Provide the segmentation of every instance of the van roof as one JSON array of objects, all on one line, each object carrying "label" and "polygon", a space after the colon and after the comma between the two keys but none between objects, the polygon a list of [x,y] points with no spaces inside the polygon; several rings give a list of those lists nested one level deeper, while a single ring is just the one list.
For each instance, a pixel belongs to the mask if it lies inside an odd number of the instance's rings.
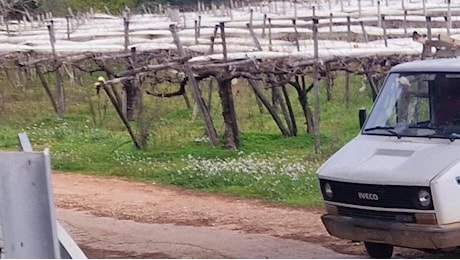
[{"label": "van roof", "polygon": [[392,68],[389,72],[460,72],[460,58],[442,58],[444,59],[421,60],[403,63],[397,65]]}]

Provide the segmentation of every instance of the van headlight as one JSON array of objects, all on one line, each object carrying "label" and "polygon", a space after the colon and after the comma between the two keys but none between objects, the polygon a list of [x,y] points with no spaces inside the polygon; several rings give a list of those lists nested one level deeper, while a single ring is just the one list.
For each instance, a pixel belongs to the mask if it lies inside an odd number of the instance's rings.
[{"label": "van headlight", "polygon": [[332,199],[333,197],[333,193],[332,188],[329,182],[326,182],[324,185],[324,193],[328,199]]},{"label": "van headlight", "polygon": [[425,190],[426,189],[421,189],[418,193],[418,203],[422,208],[426,208],[431,207],[432,203],[432,197],[429,191]]}]

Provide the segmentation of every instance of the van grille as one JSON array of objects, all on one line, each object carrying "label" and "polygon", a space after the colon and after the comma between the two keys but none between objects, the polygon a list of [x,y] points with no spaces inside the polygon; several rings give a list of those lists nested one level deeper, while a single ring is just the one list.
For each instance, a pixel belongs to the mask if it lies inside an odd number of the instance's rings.
[{"label": "van grille", "polygon": [[349,208],[345,207],[338,207],[338,214],[342,216],[346,216],[356,218],[363,218],[376,220],[383,221],[403,223],[415,223],[415,214],[411,213],[390,212],[376,211],[360,209]]},{"label": "van grille", "polygon": [[[325,200],[330,201],[355,205],[389,208],[416,209],[433,210],[433,205],[427,208],[420,207],[418,203],[418,193],[420,189],[424,189],[431,193],[429,187],[409,186],[383,185],[361,184],[333,181],[332,181],[320,179],[321,191]],[[324,190],[324,186],[326,182],[330,184],[333,192],[333,198],[329,199],[326,195]]]}]

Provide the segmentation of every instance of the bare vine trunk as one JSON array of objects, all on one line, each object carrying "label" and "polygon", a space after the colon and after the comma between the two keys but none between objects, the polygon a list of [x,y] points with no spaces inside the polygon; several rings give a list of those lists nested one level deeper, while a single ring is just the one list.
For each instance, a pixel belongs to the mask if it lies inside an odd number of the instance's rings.
[{"label": "bare vine trunk", "polygon": [[313,131],[313,114],[309,104],[308,97],[308,92],[312,89],[312,85],[311,85],[307,88],[306,86],[305,77],[296,76],[295,81],[296,82],[289,82],[296,90],[298,94],[298,99],[302,109],[305,119],[306,129],[307,133],[312,133]]},{"label": "bare vine trunk", "polygon": [[127,80],[122,82],[125,91],[126,97],[126,116],[129,121],[134,121],[135,117],[135,112],[138,108],[139,102],[139,97],[140,93],[139,89],[135,86],[134,82],[130,80]]},{"label": "bare vine trunk", "polygon": [[290,126],[289,124],[291,135],[293,136],[297,136],[297,125],[294,112],[292,106],[287,90],[285,85],[283,85],[282,88],[283,93],[287,110],[288,112],[288,116],[290,119]]},{"label": "bare vine trunk", "polygon": [[[137,80],[127,80],[122,82],[123,85],[125,90],[126,96],[126,116],[129,121],[134,121],[136,113],[140,108],[139,106],[141,102],[139,81]],[[131,56],[130,65],[128,69],[134,69],[136,66],[136,59],[135,61],[136,53],[136,49],[132,47],[131,52]]]},{"label": "bare vine trunk", "polygon": [[222,108],[222,114],[224,119],[225,125],[225,147],[228,149],[238,149],[240,144],[239,132],[234,103],[232,89],[230,80],[218,80],[219,88],[219,95],[221,100]]}]

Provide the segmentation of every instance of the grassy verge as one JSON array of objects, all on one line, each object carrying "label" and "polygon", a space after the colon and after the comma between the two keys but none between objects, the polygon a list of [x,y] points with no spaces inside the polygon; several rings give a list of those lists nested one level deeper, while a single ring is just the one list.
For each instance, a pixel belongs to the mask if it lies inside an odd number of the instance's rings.
[{"label": "grassy verge", "polygon": [[[23,131],[28,133],[35,150],[51,149],[53,169],[70,172],[84,172],[90,174],[117,176],[140,181],[153,181],[164,184],[257,198],[294,205],[318,205],[321,201],[315,172],[319,165],[345,143],[358,133],[357,110],[361,107],[371,108],[371,100],[368,93],[357,91],[361,84],[361,78],[354,78],[351,103],[346,104],[343,97],[342,78],[337,77],[332,101],[328,101],[323,97],[321,103],[321,134],[322,154],[314,154],[313,137],[302,129],[301,107],[294,107],[299,123],[299,136],[292,138],[283,137],[270,117],[268,113],[260,113],[252,93],[242,86],[235,94],[237,111],[241,132],[242,146],[239,151],[228,151],[220,147],[212,148],[203,136],[204,128],[200,119],[192,120],[192,110],[184,108],[183,99],[145,99],[150,117],[150,148],[146,151],[139,151],[134,148],[127,134],[104,96],[97,96],[89,90],[82,88],[72,89],[68,112],[64,119],[57,119],[49,108],[48,102],[41,89],[36,88],[21,94],[24,99],[14,99],[5,94],[7,102],[0,115],[0,145],[2,149],[17,149],[17,133]],[[223,125],[220,116],[221,110],[216,95],[211,106],[211,110],[218,131],[223,134]],[[26,103],[27,98],[31,98],[40,110],[34,109]],[[12,94],[19,96],[16,89]],[[90,113],[92,107],[96,113]]]}]

